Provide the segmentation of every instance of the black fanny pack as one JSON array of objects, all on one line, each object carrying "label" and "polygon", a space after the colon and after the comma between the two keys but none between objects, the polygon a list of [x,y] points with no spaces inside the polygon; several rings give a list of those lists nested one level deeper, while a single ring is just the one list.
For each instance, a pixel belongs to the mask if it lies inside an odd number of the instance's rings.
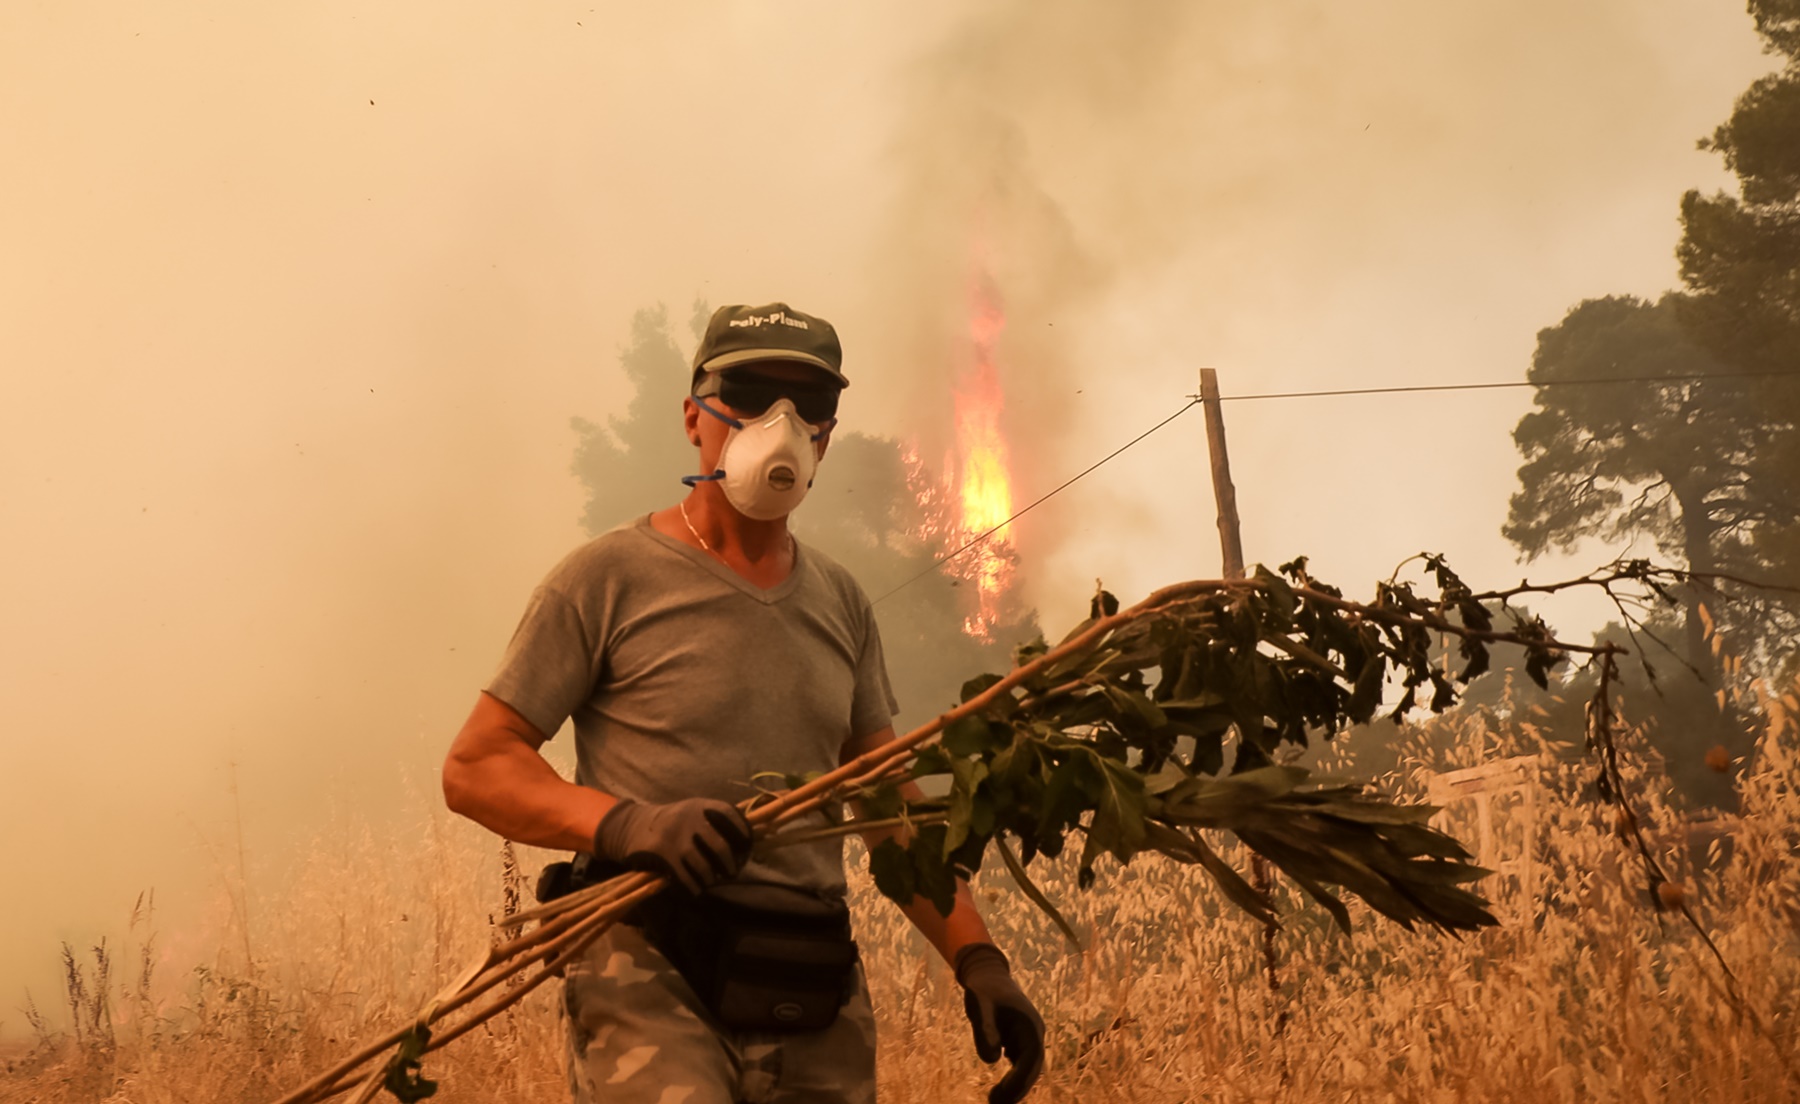
[{"label": "black fanny pack", "polygon": [[[818,1030],[831,1024],[856,988],[859,952],[852,934],[848,907],[841,898],[768,883],[725,883],[694,897],[668,890],[637,907],[626,921],[642,928],[647,940],[673,965],[721,1025],[733,1030],[788,1032]],[[603,879],[603,870],[589,868],[540,879],[541,901]]]}]

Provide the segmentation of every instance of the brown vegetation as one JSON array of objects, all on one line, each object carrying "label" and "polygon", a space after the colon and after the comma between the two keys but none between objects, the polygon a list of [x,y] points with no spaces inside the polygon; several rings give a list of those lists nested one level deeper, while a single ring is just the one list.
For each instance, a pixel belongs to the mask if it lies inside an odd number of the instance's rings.
[{"label": "brown vegetation", "polygon": [[[1414,730],[1439,750],[1399,781],[1423,796],[1426,773],[1496,757],[1538,756],[1541,791],[1528,825],[1498,798],[1489,811],[1499,876],[1488,881],[1504,925],[1459,940],[1408,933],[1354,906],[1358,934],[1348,940],[1291,895],[1284,898],[1279,997],[1261,982],[1257,925],[1191,870],[1153,857],[1103,872],[1095,891],[1076,892],[1072,875],[1041,878],[1085,940],[1079,953],[994,870],[977,887],[992,923],[1050,1024],[1050,1069],[1033,1099],[1047,1101],[1432,1100],[1485,1101],[1788,1100],[1799,1091],[1781,1057],[1800,1050],[1800,688],[1765,702],[1758,753],[1738,779],[1742,812],[1698,849],[1683,817],[1644,785],[1640,814],[1666,868],[1733,969],[1750,1016],[1738,1013],[1716,963],[1690,928],[1657,911],[1606,807],[1578,800],[1586,768],[1501,711],[1457,714]],[[420,839],[399,840],[342,825],[321,839],[281,896],[255,901],[253,932],[229,909],[214,930],[210,957],[179,976],[156,961],[148,900],[136,910],[127,947],[64,948],[68,1009],[35,1011],[36,1043],[0,1058],[0,1101],[37,1104],[265,1103],[414,1011],[478,950],[516,886],[490,837],[434,811]],[[993,1072],[976,1062],[952,979],[860,873],[852,881],[881,1028],[881,1100],[893,1103],[976,1099]],[[427,1061],[445,1104],[561,1099],[565,1093],[554,986]],[[1476,836],[1465,809],[1446,812],[1461,839]]]}]

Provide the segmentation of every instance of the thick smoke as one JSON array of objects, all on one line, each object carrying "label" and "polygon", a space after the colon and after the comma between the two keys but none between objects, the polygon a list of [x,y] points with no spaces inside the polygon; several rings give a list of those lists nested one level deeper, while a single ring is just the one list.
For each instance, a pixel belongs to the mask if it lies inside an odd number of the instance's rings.
[{"label": "thick smoke", "polygon": [[[1020,1],[981,5],[904,73],[902,119],[886,157],[892,201],[870,272],[876,294],[859,325],[884,373],[906,381],[905,428],[932,458],[947,448],[955,383],[969,356],[970,283],[991,278],[1007,317],[997,350],[1021,506],[1183,403],[1203,366],[1219,367],[1227,393],[1519,377],[1532,334],[1604,270],[1653,285],[1671,279],[1668,248],[1649,232],[1669,221],[1681,180],[1714,172],[1688,144],[1728,102],[1742,56],[1686,32],[1685,14],[1666,9],[1650,24],[1612,5],[1577,9],[1541,2],[1449,12],[1433,5],[1259,7],[1218,3],[1145,2],[1113,7]],[[1384,573],[1390,565],[1325,546],[1363,525],[1379,493],[1503,502],[1512,464],[1505,437],[1518,409],[1503,401],[1468,407],[1233,407],[1249,557],[1274,560],[1307,550],[1335,575]],[[1028,579],[1054,629],[1097,572],[1129,592],[1217,568],[1199,426],[1180,423],[1017,527]],[[1435,419],[1453,420],[1472,449],[1452,449],[1423,466],[1402,439],[1429,433]],[[1500,549],[1488,520],[1458,530]],[[1447,540],[1441,533],[1393,535],[1395,547]],[[1689,47],[1712,50],[1710,69],[1682,56]],[[1659,182],[1643,171],[1660,149]]]},{"label": "thick smoke", "polygon": [[[1114,282],[1121,263],[1154,262],[1153,251],[1119,238],[1129,221],[1089,214],[1131,210],[1141,157],[1088,159],[1080,151],[1126,150],[1116,131],[1146,126],[1146,109],[1164,94],[1195,6],[1171,3],[1139,4],[1128,18],[1108,18],[1088,4],[1014,2],[985,8],[904,73],[902,94],[908,106],[887,155],[895,175],[891,212],[872,272],[879,299],[877,353],[885,369],[907,378],[924,456],[940,454],[950,428],[953,382],[967,366],[976,283],[991,281],[1007,320],[998,344],[1016,459],[1029,468],[1040,459],[1033,446],[1063,439],[1073,410],[1067,399],[1080,380],[1075,337]],[[1071,152],[1087,169],[1070,175]]]}]

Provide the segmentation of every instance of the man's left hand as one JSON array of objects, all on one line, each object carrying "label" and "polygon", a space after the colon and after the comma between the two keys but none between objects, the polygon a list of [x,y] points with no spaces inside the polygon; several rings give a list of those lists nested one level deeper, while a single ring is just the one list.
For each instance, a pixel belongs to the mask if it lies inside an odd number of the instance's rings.
[{"label": "man's left hand", "polygon": [[1004,1054],[1012,1067],[988,1093],[989,1104],[1014,1104],[1025,1096],[1040,1075],[1043,1066],[1045,1026],[1041,1016],[1014,980],[1006,956],[990,943],[976,943],[963,947],[955,957],[955,976],[964,989],[965,1010],[971,1022],[977,1054],[986,1063],[993,1064]]}]

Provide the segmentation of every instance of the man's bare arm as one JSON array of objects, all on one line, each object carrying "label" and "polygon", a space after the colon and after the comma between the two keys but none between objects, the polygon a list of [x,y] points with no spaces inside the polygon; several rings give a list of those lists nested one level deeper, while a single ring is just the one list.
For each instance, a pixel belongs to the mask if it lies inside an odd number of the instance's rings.
[{"label": "man's bare arm", "polygon": [[[958,952],[968,945],[992,942],[992,938],[974,902],[967,884],[959,880],[954,904],[949,916],[942,915],[930,900],[920,896],[899,907],[909,920],[948,963],[954,963]],[[861,740],[847,743],[842,751],[842,761],[847,762],[895,739],[894,731],[890,726]],[[901,828],[884,828],[863,832],[863,838],[871,850],[884,840],[891,839],[903,846],[909,841]],[[900,783],[900,794],[909,801],[922,799],[926,796],[911,780]]]},{"label": "man's bare arm", "polygon": [[555,850],[588,851],[593,848],[596,829],[602,817],[617,803],[615,797],[563,780],[538,751],[548,737],[508,705],[483,692],[452,744],[441,771],[446,806],[510,840]]}]

